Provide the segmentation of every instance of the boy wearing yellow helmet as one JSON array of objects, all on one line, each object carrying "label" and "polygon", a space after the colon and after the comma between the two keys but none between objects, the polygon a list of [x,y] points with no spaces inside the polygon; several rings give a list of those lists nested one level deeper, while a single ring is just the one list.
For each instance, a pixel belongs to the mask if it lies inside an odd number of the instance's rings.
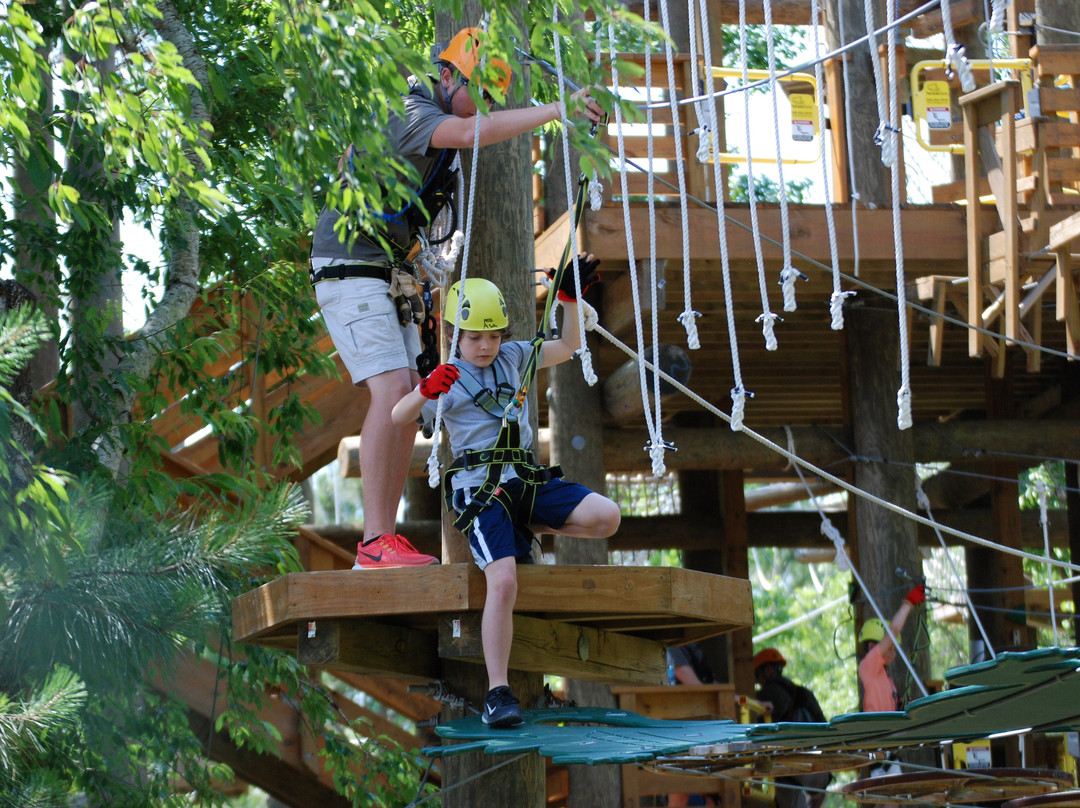
[{"label": "boy wearing yellow helmet", "polygon": [[[508,664],[513,635],[512,613],[517,594],[516,563],[531,563],[532,529],[588,538],[606,538],[614,533],[620,522],[619,508],[613,501],[581,485],[538,472],[552,471],[532,464],[532,434],[526,403],[515,400],[532,351],[530,342],[506,340],[509,324],[505,302],[499,289],[486,279],[470,278],[451,287],[443,310],[447,329],[457,327],[459,334],[452,361],[438,366],[393,408],[392,418],[396,425],[434,418],[442,397],[442,415],[455,459],[449,497],[458,515],[479,506],[474,518],[465,527],[475,561],[485,574],[487,592],[482,618],[482,639],[489,686],[481,719],[491,727],[510,728],[522,722],[519,702],[508,686]],[[567,265],[558,294],[566,307],[561,338],[542,342],[538,367],[548,367],[568,360],[581,345],[575,288],[585,289],[595,278],[596,257],[582,255],[578,262],[580,285],[574,283],[573,264]],[[502,436],[502,415],[512,403],[518,426],[519,444],[504,450],[515,459],[495,465],[491,450]],[[491,474],[498,489],[488,502],[477,497]]]},{"label": "boy wearing yellow helmet", "polygon": [[[394,301],[417,300],[415,268],[407,259],[436,212],[451,201],[455,183],[451,166],[457,149],[474,147],[476,103],[468,91],[462,92],[484,59],[482,31],[464,28],[447,46],[435,48],[437,73],[426,78],[411,77],[410,91],[404,98],[404,117],[390,115],[388,137],[393,152],[413,165],[422,181],[413,201],[400,211],[383,212],[378,233],[352,233],[336,226],[341,214],[326,207],[321,213],[312,239],[310,278],[330,336],[355,385],[366,385],[372,394],[361,432],[361,473],[363,480],[364,539],[358,547],[355,569],[438,564],[437,558],[417,552],[406,539],[395,532],[397,510],[408,472],[416,428],[414,424],[393,425],[390,410],[418,381],[417,360],[421,346],[415,309]],[[500,142],[529,132],[560,117],[558,104],[551,104],[490,112],[479,122],[479,146]],[[508,64],[493,58],[483,72],[496,78],[492,86],[478,88],[481,95],[498,92],[501,98],[509,87],[511,72]],[[585,87],[573,95],[573,107],[591,124],[599,121],[603,112]],[[341,163],[363,158],[350,149]]]}]

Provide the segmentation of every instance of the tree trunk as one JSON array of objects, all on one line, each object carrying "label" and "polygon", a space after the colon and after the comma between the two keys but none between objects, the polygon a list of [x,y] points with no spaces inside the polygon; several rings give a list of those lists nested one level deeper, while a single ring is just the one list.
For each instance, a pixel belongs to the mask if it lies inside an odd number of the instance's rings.
[{"label": "tree trunk", "polygon": [[1080,4],[1065,2],[1058,0],[1035,0],[1036,24],[1036,41],[1040,44],[1076,44],[1076,32],[1080,31]]},{"label": "tree trunk", "polygon": [[[48,179],[52,178],[51,169],[35,153],[23,157],[15,151],[13,176],[16,192],[14,206],[15,218],[22,229],[16,232],[15,277],[36,297],[38,309],[43,312],[54,330],[58,330],[59,298],[58,294],[59,268],[53,251],[37,249],[36,241],[52,241],[56,239],[55,217],[47,203]],[[38,389],[55,380],[59,367],[59,346],[53,338],[38,349],[30,365],[30,383],[33,389]],[[44,150],[51,154],[53,149],[53,138],[40,113],[29,108],[26,112],[30,127],[42,133]],[[51,110],[53,106],[52,76],[45,71],[40,77],[43,84],[43,96],[39,109]]]},{"label": "tree trunk", "polygon": [[[878,53],[871,53],[867,45],[863,44],[848,53],[847,81],[851,83],[842,89],[847,101],[845,108],[850,117],[850,158],[856,185],[853,190],[858,192],[861,203],[871,208],[883,207],[889,203],[889,174],[881,162],[881,150],[872,140],[878,127],[877,96],[871,59],[878,59]],[[862,0],[825,0],[824,5],[826,16],[826,37],[829,49],[833,50],[867,34]],[[881,27],[886,19],[881,6],[877,3],[875,18],[876,27]],[[844,104],[845,98],[830,99],[831,104]],[[843,41],[840,36],[841,19],[843,23]]]},{"label": "tree trunk", "polygon": [[[467,187],[474,159],[478,163],[467,276],[488,278],[500,288],[506,300],[509,318],[516,337],[528,339],[535,329],[535,302],[532,283],[533,254],[531,188],[531,136],[523,135],[504,142],[487,146],[477,153],[462,151],[462,168]],[[503,761],[484,754],[469,754],[447,757],[443,764],[444,785],[443,804],[446,808],[511,805],[526,808],[542,808],[545,804],[545,762],[536,752],[524,755],[501,767],[496,775],[468,779]],[[487,677],[473,665],[444,663],[444,672],[451,691],[462,695],[475,705],[483,703]],[[542,675],[510,670],[510,685],[525,709],[534,707],[543,694]],[[462,27],[475,22],[462,23],[440,14],[436,19],[439,40],[447,40]],[[475,0],[467,0],[462,11],[462,20],[470,21],[481,19],[483,11]],[[458,201],[463,231],[470,234],[468,218],[469,198]],[[530,413],[536,434],[536,387],[530,391]]]}]

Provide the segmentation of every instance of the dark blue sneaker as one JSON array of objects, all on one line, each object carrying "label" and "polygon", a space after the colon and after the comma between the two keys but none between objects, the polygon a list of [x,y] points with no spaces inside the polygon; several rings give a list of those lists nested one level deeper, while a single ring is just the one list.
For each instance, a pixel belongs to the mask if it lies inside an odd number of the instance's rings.
[{"label": "dark blue sneaker", "polygon": [[482,716],[483,723],[494,728],[511,728],[522,724],[523,720],[518,699],[513,694],[508,686],[500,686],[487,691]]}]

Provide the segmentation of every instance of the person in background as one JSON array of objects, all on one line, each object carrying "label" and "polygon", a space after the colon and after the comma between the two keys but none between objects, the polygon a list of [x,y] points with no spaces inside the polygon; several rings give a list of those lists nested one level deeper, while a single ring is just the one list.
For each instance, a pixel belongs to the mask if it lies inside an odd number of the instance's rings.
[{"label": "person in background", "polygon": [[[899,637],[911,612],[926,599],[925,583],[919,583],[908,592],[889,624],[890,636],[881,620],[876,618],[869,619],[863,625],[858,638],[858,643],[864,654],[858,666],[858,676],[863,689],[862,712],[888,712],[902,709],[896,685],[888,669],[898,653],[892,637]],[[898,774],[903,770],[891,755],[868,771],[870,777]]]},{"label": "person in background", "polygon": [[[779,650],[769,646],[757,653],[753,660],[755,680],[758,686],[756,698],[768,707],[773,721],[816,723],[826,723],[826,718],[812,690],[795,683],[783,675],[787,662]],[[798,776],[777,778],[775,793],[777,808],[819,808],[826,795],[824,791],[833,778],[830,772],[813,772]]]},{"label": "person in background", "polygon": [[[710,668],[698,643],[692,642],[684,645],[670,647],[667,651],[669,674],[669,684],[690,685],[709,684],[715,682],[715,676]],[[715,806],[719,803],[714,795],[679,793],[668,794],[667,805],[671,808],[682,808],[686,806]]]},{"label": "person in background", "polygon": [[[414,166],[422,182],[415,199],[400,211],[383,215],[380,232],[353,232],[339,226],[340,212],[327,208],[321,212],[312,240],[310,278],[330,336],[355,385],[368,387],[371,399],[361,429],[361,464],[364,536],[358,547],[354,570],[439,564],[435,557],[418,552],[406,538],[396,533],[397,511],[407,477],[417,428],[415,423],[396,424],[391,421],[392,407],[418,383],[417,358],[422,352],[417,324],[427,320],[418,290],[417,268],[411,260],[434,215],[451,199],[456,182],[452,165],[457,150],[475,146],[477,105],[465,87],[484,58],[483,30],[465,27],[444,47],[436,47],[435,72],[427,77],[410,77],[410,90],[404,97],[404,118],[391,113],[388,135],[393,151]],[[502,142],[561,118],[558,102],[515,109],[489,111],[479,123],[478,145]],[[603,112],[585,87],[570,96],[569,111],[589,124],[599,123]],[[504,61],[493,58],[490,64],[502,94],[510,87],[511,69]],[[364,157],[350,149],[342,159],[342,166]],[[480,91],[490,107],[489,87]]]},{"label": "person in background", "polygon": [[889,624],[891,635],[887,633],[881,620],[873,617],[864,623],[857,641],[865,654],[858,666],[858,675],[864,691],[862,710],[866,712],[894,711],[901,708],[895,683],[887,668],[898,654],[892,637],[899,637],[912,610],[926,600],[925,583],[919,583],[908,592]]},{"label": "person in background", "polygon": [[713,683],[715,679],[714,674],[707,664],[700,646],[695,641],[681,646],[675,646],[668,648],[667,652],[669,671],[669,684],[700,684]]}]

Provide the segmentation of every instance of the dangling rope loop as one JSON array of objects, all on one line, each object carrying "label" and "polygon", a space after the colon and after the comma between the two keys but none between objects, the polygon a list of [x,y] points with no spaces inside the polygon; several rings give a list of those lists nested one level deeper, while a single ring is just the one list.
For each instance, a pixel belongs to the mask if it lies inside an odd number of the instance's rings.
[{"label": "dangling rope loop", "polygon": [[[473,153],[469,184],[467,217],[460,280],[463,285],[467,277],[474,209],[475,195],[480,139],[480,125],[482,116],[478,114],[475,118]],[[432,448],[427,463],[428,481],[430,488],[438,488],[440,483],[440,474],[438,458],[439,440],[432,441]],[[455,318],[455,323],[450,342],[451,345],[457,345],[462,318],[460,308],[465,295],[458,295],[459,310]],[[440,396],[437,404],[433,430],[435,437],[440,434],[442,411],[445,398]]]}]

